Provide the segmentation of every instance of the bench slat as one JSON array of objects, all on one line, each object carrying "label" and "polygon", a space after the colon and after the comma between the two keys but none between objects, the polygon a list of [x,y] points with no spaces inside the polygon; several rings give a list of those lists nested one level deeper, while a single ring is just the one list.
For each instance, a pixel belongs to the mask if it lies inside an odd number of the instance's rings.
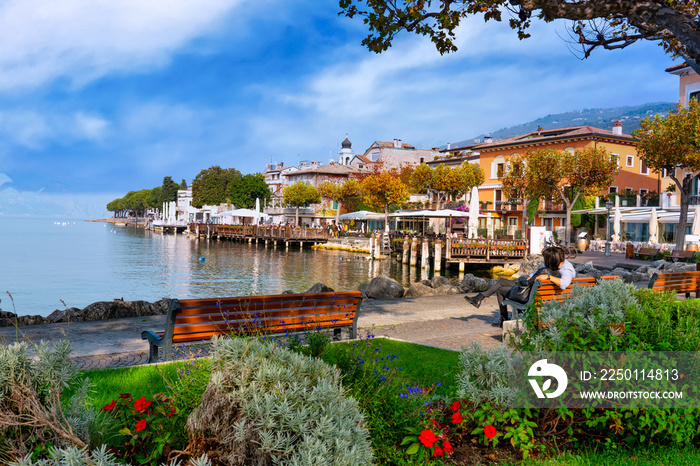
[{"label": "bench slat", "polygon": [[288,310],[300,310],[312,308],[319,308],[352,307],[356,306],[359,298],[342,298],[338,299],[291,300],[273,300],[266,302],[257,302],[241,301],[233,303],[229,302],[213,302],[195,306],[184,304],[178,314],[179,316],[190,315],[218,314],[231,313],[247,313],[251,315],[265,311]]}]

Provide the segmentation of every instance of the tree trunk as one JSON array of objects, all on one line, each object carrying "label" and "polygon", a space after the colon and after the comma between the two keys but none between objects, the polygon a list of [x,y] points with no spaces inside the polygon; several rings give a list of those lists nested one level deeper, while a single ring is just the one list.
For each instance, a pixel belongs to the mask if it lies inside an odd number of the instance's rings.
[{"label": "tree trunk", "polygon": [[337,204],[336,216],[335,221],[336,219],[336,225],[339,225],[339,218],[341,207],[341,202],[340,200],[336,200]]},{"label": "tree trunk", "polygon": [[522,216],[522,226],[521,224],[522,239],[526,239],[527,237],[527,226],[528,214],[527,212],[530,201],[530,200],[524,197],[523,198],[522,207],[523,211]]},{"label": "tree trunk", "polygon": [[569,203],[569,201],[564,198],[564,202],[566,207],[566,223],[565,236],[566,236],[564,244],[568,247],[570,243],[571,233],[571,214],[573,203]]},{"label": "tree trunk", "polygon": [[387,233],[389,232],[389,228],[388,209],[388,202],[385,202],[384,212],[385,214],[385,232]]},{"label": "tree trunk", "polygon": [[680,251],[684,249],[685,237],[687,224],[688,206],[692,177],[688,174],[683,178],[682,185],[679,190],[680,196],[680,206],[678,230],[676,241],[676,249]]}]

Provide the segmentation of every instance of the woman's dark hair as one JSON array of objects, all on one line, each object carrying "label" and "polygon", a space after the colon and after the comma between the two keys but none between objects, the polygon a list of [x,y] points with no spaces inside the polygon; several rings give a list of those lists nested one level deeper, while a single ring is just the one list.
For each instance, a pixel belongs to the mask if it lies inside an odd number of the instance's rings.
[{"label": "woman's dark hair", "polygon": [[547,247],[542,250],[542,253],[545,266],[553,270],[558,270],[560,265],[565,259],[565,255],[563,249],[556,247]]}]

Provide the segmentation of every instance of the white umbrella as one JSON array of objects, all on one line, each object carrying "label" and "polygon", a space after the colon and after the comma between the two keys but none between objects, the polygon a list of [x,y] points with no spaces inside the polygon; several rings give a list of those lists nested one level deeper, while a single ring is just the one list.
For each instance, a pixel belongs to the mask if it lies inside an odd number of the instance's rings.
[{"label": "white umbrella", "polygon": [[468,238],[477,238],[477,231],[479,223],[478,217],[479,213],[479,207],[478,190],[476,186],[472,190],[471,195],[469,211],[469,215],[468,228],[469,226]]},{"label": "white umbrella", "polygon": [[694,215],[694,219],[691,230],[691,234],[696,236],[700,236],[700,205],[699,205],[695,207]]},{"label": "white umbrella", "polygon": [[613,242],[620,242],[621,222],[621,213],[619,208],[615,208],[615,211],[613,223],[613,234],[611,238]]},{"label": "white umbrella", "polygon": [[649,241],[648,239],[649,244],[654,244],[658,243],[658,222],[656,209],[652,208],[649,221]]}]

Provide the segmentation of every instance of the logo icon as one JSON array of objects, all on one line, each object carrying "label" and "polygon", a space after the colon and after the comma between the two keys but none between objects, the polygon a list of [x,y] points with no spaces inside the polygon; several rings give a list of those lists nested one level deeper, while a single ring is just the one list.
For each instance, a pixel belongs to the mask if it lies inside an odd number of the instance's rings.
[{"label": "logo icon", "polygon": [[[541,359],[532,364],[528,372],[528,377],[545,377],[544,383],[540,386],[537,380],[530,378],[529,382],[538,398],[555,398],[563,394],[568,384],[568,378],[564,370],[559,365],[547,363],[547,359]],[[547,392],[552,385],[552,379],[556,380],[557,386],[553,392]]]}]

